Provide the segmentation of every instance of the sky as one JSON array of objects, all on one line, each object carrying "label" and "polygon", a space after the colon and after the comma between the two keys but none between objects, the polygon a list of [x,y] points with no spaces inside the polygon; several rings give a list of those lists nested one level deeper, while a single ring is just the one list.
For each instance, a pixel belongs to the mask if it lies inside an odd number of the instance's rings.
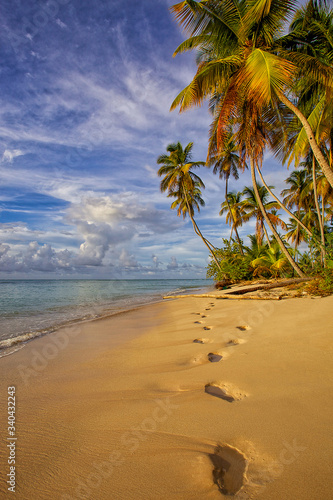
[{"label": "sky", "polygon": [[[206,247],[195,234],[190,221],[178,217],[165,193],[160,193],[156,159],[165,152],[168,144],[180,141],[184,146],[193,141],[193,161],[206,159],[208,132],[211,119],[206,106],[181,114],[169,111],[173,98],[190,82],[196,69],[194,53],[171,56],[184,37],[169,11],[171,0],[3,0],[0,7],[0,116],[0,272],[2,278],[74,278],[123,279],[204,278],[209,260]],[[218,248],[231,230],[219,214],[220,206],[224,199],[224,183],[205,166],[197,171],[206,185],[203,195],[206,204],[196,219],[204,235]],[[263,168],[267,181],[281,191],[287,172],[267,153]],[[246,172],[239,181],[230,181],[230,190],[241,190],[245,184],[250,185],[250,175]],[[254,233],[255,221],[240,229],[241,237]]]}]

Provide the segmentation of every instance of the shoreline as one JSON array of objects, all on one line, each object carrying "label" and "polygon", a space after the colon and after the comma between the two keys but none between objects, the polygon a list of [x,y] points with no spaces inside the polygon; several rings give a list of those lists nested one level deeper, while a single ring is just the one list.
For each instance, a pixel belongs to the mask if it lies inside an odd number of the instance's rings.
[{"label": "shoreline", "polygon": [[[121,309],[109,309],[112,304],[111,302],[109,306],[102,309],[98,308],[98,313],[95,305],[90,306],[89,317],[84,316],[72,319],[65,320],[64,322],[54,324],[44,328],[20,333],[5,339],[0,339],[0,359],[9,355],[11,355],[23,348],[30,342],[63,329],[71,328],[83,324],[87,322],[108,319],[119,314],[122,314],[139,309],[143,307],[158,303],[163,301],[163,294],[154,296],[149,295],[145,296],[139,301],[134,301],[126,307],[122,306],[117,306]],[[208,285],[203,288],[195,288],[194,290],[201,290],[210,289],[212,285]],[[184,290],[183,294],[185,294],[191,289],[189,288]],[[141,296],[133,296],[132,299],[137,299]],[[111,281],[109,280],[98,280],[101,281]]]},{"label": "shoreline", "polygon": [[[327,399],[333,388],[330,312],[333,304],[333,296],[321,299],[305,298],[274,302],[223,301],[212,298],[185,298],[150,304],[111,318],[86,322],[79,331],[75,327],[71,335],[64,329],[28,343],[25,348],[3,359],[0,365],[2,402],[9,386],[15,386],[17,395],[17,498],[56,499],[90,498],[127,500],[163,498],[173,500],[184,498],[203,500],[224,498],[226,491],[241,500],[260,498],[267,500],[329,498],[332,487],[330,464],[333,448],[330,418],[333,403]],[[0,451],[1,471],[9,472],[3,444]],[[3,498],[12,498],[7,490],[2,476],[1,491]],[[2,428],[7,429],[4,415],[0,415]],[[227,463],[229,472],[221,474]],[[59,347],[52,351],[51,344]]]}]

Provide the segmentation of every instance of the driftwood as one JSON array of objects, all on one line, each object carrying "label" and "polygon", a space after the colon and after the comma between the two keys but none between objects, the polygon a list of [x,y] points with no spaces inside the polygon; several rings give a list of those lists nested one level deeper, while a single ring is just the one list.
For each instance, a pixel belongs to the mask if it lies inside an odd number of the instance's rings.
[{"label": "driftwood", "polygon": [[293,284],[300,283],[312,280],[313,278],[294,278],[296,279],[291,279],[279,282],[262,285],[260,285],[244,288],[237,290],[229,292],[226,292],[226,295],[241,295],[246,293],[255,291],[260,290],[267,290],[285,286]]},{"label": "driftwood", "polygon": [[229,288],[232,283],[233,282],[229,279],[226,279],[219,281],[215,283],[215,288],[220,290],[225,288]]},{"label": "driftwood", "polygon": [[281,296],[276,297],[276,296],[269,297],[249,296],[241,297],[229,294],[218,295],[208,294],[190,294],[188,295],[180,295],[164,296],[163,299],[167,299],[190,298],[206,298],[219,299],[219,300],[223,299],[246,300],[281,300]]}]

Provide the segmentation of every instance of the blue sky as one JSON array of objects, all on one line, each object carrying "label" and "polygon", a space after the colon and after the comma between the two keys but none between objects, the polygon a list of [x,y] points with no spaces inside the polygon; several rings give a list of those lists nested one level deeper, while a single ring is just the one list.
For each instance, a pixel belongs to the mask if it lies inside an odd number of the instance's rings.
[{"label": "blue sky", "polygon": [[[40,0],[2,0],[0,43],[1,76],[0,81],[0,271],[3,278],[81,277],[86,278],[191,278],[204,277],[208,258],[206,248],[194,233],[189,220],[184,221],[169,209],[170,201],[159,190],[156,160],[170,142],[194,143],[193,160],[205,160],[208,131],[210,120],[206,107],[189,111],[181,115],[176,111],[169,113],[170,105],[176,95],[192,78],[195,68],[195,53],[172,57],[173,51],[184,38],[167,8],[175,2],[168,0]],[[224,194],[224,184],[204,167],[199,173],[206,185],[203,195],[207,205],[198,216],[197,221],[204,234],[218,247],[229,234],[229,229],[218,213]],[[264,165],[268,181],[280,191],[287,173],[267,154]],[[230,189],[240,190],[251,181],[247,173],[237,182],[231,182]],[[254,222],[241,229],[243,237],[254,231]]]}]

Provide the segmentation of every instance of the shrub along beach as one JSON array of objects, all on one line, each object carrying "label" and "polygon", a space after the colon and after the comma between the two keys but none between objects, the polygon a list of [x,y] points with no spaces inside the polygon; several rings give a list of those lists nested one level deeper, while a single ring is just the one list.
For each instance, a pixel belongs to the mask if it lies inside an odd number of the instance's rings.
[{"label": "shrub along beach", "polygon": [[[0,467],[15,484],[0,482],[0,498],[13,498],[12,486],[18,500],[215,500],[232,497],[239,500],[327,500],[333,497],[332,369],[333,246],[332,225],[333,193],[332,146],[333,136],[332,109],[333,13],[328,1],[309,1],[296,9],[295,2],[280,0],[185,0],[171,7],[174,17],[188,36],[174,54],[196,49],[198,69],[191,82],[177,96],[171,106],[183,112],[208,100],[212,120],[206,161],[192,161],[193,144],[170,143],[156,161],[161,190],[167,194],[179,216],[189,217],[200,244],[206,246],[210,259],[206,275],[221,283],[218,290],[212,286],[187,295],[166,295],[165,300],[106,318],[76,323],[25,344],[23,348],[0,360],[0,387],[2,398],[10,386],[16,390],[15,470],[9,469],[9,452],[0,450]],[[224,181],[225,198],[215,210],[230,225],[230,236],[218,247],[201,230],[197,213],[205,207],[200,170],[208,167]],[[285,188],[278,194],[266,181],[262,170],[265,154],[269,153],[293,169],[285,175]],[[229,192],[230,177],[241,180],[246,168],[251,170],[252,186],[242,185],[238,192]],[[246,240],[239,235],[249,221],[255,221],[255,232]],[[0,424],[7,441],[8,415],[0,411]]]}]

